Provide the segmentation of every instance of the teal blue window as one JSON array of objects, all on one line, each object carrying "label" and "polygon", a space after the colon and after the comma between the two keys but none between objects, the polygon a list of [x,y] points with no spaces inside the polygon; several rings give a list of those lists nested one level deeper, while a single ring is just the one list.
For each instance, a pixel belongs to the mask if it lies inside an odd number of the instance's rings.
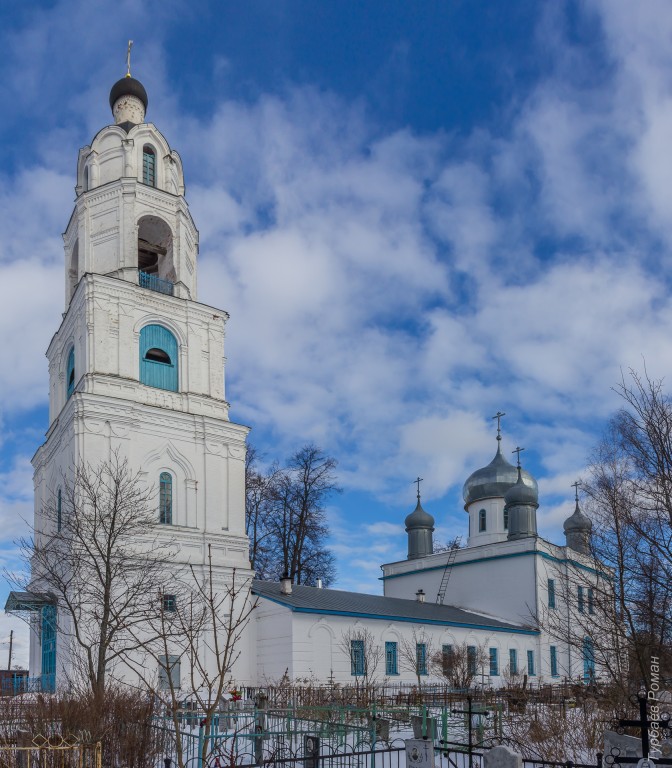
[{"label": "teal blue window", "polygon": [[593,588],[588,588],[587,592],[588,594],[588,612],[590,615],[594,615],[594,592]]},{"label": "teal blue window", "polygon": [[499,676],[498,665],[498,648],[489,648],[489,674],[492,676]]},{"label": "teal blue window", "polygon": [[472,677],[477,674],[476,651],[476,646],[467,646],[467,667],[468,675]]},{"label": "teal blue window", "polygon": [[56,606],[52,605],[47,605],[41,608],[41,687],[43,692],[55,692],[56,657]]},{"label": "teal blue window", "polygon": [[385,641],[385,657],[386,675],[398,675],[398,665],[397,642],[391,641]]},{"label": "teal blue window", "polygon": [[511,675],[518,675],[517,653],[517,649],[509,649],[509,670]]},{"label": "teal blue window", "polygon": [[442,672],[444,676],[448,676],[451,672],[453,664],[453,646],[449,644],[444,644],[446,645],[442,645]]},{"label": "teal blue window", "polygon": [[175,613],[177,609],[176,604],[176,595],[172,594],[163,594],[163,608],[164,612],[171,613]]},{"label": "teal blue window", "polygon": [[483,532],[486,531],[486,510],[482,508],[479,512],[479,532]]},{"label": "teal blue window", "polygon": [[356,676],[363,676],[365,672],[364,640],[350,640],[351,670],[351,675]]},{"label": "teal blue window", "polygon": [[158,325],[147,325],[142,328],[140,334],[140,383],[153,387],[173,391],[178,391],[178,344],[173,334],[165,327]]},{"label": "teal blue window", "polygon": [[154,150],[151,146],[145,145],[143,148],[143,183],[152,186],[156,186],[156,156]]},{"label": "teal blue window", "polygon": [[427,649],[425,643],[416,643],[416,669],[418,675],[427,675]]},{"label": "teal blue window", "polygon": [[550,646],[550,660],[551,676],[556,677],[558,676],[557,650],[556,646]]},{"label": "teal blue window", "polygon": [[167,472],[162,472],[160,475],[159,502],[159,520],[160,524],[168,525],[172,525],[173,518],[172,501],[172,476]]},{"label": "teal blue window", "polygon": [[535,676],[535,670],[534,651],[528,649],[527,654],[527,668],[528,676]]},{"label": "teal blue window", "polygon": [[74,346],[70,351],[68,355],[66,377],[67,384],[66,391],[66,397],[69,398],[73,394],[75,386],[75,359]]},{"label": "teal blue window", "polygon": [[57,521],[57,531],[60,532],[62,527],[62,493],[60,488],[57,493],[57,505],[56,514],[57,518],[56,523]]},{"label": "teal blue window", "polygon": [[583,654],[584,676],[584,680],[587,684],[595,681],[595,659],[594,646],[591,638],[586,636],[583,642]]},{"label": "teal blue window", "polygon": [[548,607],[554,609],[556,608],[555,587],[555,583],[553,579],[548,579],[547,585],[548,595]]},{"label": "teal blue window", "polygon": [[584,613],[584,607],[585,609],[584,600],[584,589],[582,586],[578,586],[578,610],[580,613]]}]

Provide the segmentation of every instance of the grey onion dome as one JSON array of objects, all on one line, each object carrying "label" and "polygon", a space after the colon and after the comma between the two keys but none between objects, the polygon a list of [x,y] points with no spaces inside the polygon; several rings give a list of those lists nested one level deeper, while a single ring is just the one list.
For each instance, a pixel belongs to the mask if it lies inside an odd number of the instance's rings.
[{"label": "grey onion dome", "polygon": [[132,77],[126,76],[117,81],[112,87],[109,98],[110,107],[113,108],[118,99],[124,96],[135,96],[142,102],[146,111],[148,104],[148,98],[146,90],[140,81]]},{"label": "grey onion dome", "polygon": [[414,529],[429,529],[434,530],[435,519],[421,507],[420,498],[418,501],[415,510],[405,518],[405,527],[407,532]]},{"label": "grey onion dome", "polygon": [[538,490],[536,481],[533,486],[526,484],[523,475],[523,471],[521,467],[517,467],[517,471],[518,475],[516,483],[506,491],[504,497],[506,507],[526,505],[538,507]]},{"label": "grey onion dome", "polygon": [[575,510],[571,516],[564,521],[563,528],[565,533],[580,532],[585,532],[590,533],[592,530],[592,521],[580,511],[578,499],[576,501]]},{"label": "grey onion dome", "polygon": [[[515,485],[518,479],[517,468],[505,459],[501,451],[501,444],[498,443],[497,453],[492,461],[485,467],[477,470],[470,475],[463,487],[463,496],[466,509],[472,502],[483,499],[495,497],[502,498],[511,487]],[[538,489],[537,482],[531,474],[522,469],[522,483],[535,492],[536,498],[538,498]]]}]

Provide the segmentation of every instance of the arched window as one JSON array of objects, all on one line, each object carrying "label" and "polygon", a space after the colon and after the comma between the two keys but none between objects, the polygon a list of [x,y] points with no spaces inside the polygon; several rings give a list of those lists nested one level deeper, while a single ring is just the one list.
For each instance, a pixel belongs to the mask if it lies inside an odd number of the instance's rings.
[{"label": "arched window", "polygon": [[143,148],[143,174],[142,179],[143,183],[155,187],[156,185],[156,156],[153,148],[146,144]]},{"label": "arched window", "polygon": [[75,361],[74,346],[69,353],[67,362],[66,379],[67,383],[66,388],[66,395],[68,399],[73,394],[75,385]]},{"label": "arched window", "polygon": [[486,531],[486,510],[482,508],[479,512],[479,527],[478,529],[480,533]]},{"label": "arched window", "polygon": [[60,488],[57,493],[57,516],[56,514],[57,520],[57,531],[60,532],[62,527],[62,493]]},{"label": "arched window", "polygon": [[160,477],[159,502],[159,523],[166,525],[172,525],[172,476],[167,472],[161,472]]},{"label": "arched window", "polygon": [[177,341],[171,332],[163,326],[157,325],[147,325],[140,330],[140,382],[149,386],[172,391],[178,391],[178,346]]}]

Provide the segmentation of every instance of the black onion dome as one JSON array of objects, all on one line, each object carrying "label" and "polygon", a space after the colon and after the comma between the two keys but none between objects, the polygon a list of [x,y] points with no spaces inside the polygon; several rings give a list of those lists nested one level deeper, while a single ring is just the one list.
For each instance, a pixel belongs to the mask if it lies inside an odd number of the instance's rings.
[{"label": "black onion dome", "polygon": [[140,81],[132,77],[123,77],[112,86],[109,99],[111,108],[113,108],[115,103],[120,97],[128,95],[137,97],[141,100],[146,110],[148,105],[148,98],[146,90]]},{"label": "black onion dome", "polygon": [[434,518],[422,508],[419,498],[414,511],[407,516],[405,520],[405,526],[407,531],[411,529],[433,529],[435,522]]},{"label": "black onion dome", "polygon": [[[518,477],[517,468],[506,460],[501,452],[501,448],[498,444],[497,453],[492,461],[487,466],[472,473],[466,481],[463,488],[463,496],[466,508],[474,501],[492,497],[500,498],[504,497],[509,489],[516,484]],[[522,470],[522,482],[538,496],[537,482],[531,474]]]},{"label": "black onion dome", "polygon": [[524,478],[522,469],[519,467],[517,470],[518,474],[517,481],[504,495],[506,507],[513,506],[525,505],[532,506],[538,506],[538,490],[535,482],[534,488],[527,485]]}]

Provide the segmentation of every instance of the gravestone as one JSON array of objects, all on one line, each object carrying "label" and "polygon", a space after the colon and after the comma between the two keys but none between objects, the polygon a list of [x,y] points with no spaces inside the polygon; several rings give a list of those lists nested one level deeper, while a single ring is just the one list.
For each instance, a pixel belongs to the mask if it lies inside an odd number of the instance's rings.
[{"label": "gravestone", "polygon": [[500,745],[484,752],[483,758],[484,768],[522,768],[522,757],[507,746]]},{"label": "gravestone", "polygon": [[434,746],[432,741],[428,739],[405,739],[406,761],[408,768],[434,768]]}]

